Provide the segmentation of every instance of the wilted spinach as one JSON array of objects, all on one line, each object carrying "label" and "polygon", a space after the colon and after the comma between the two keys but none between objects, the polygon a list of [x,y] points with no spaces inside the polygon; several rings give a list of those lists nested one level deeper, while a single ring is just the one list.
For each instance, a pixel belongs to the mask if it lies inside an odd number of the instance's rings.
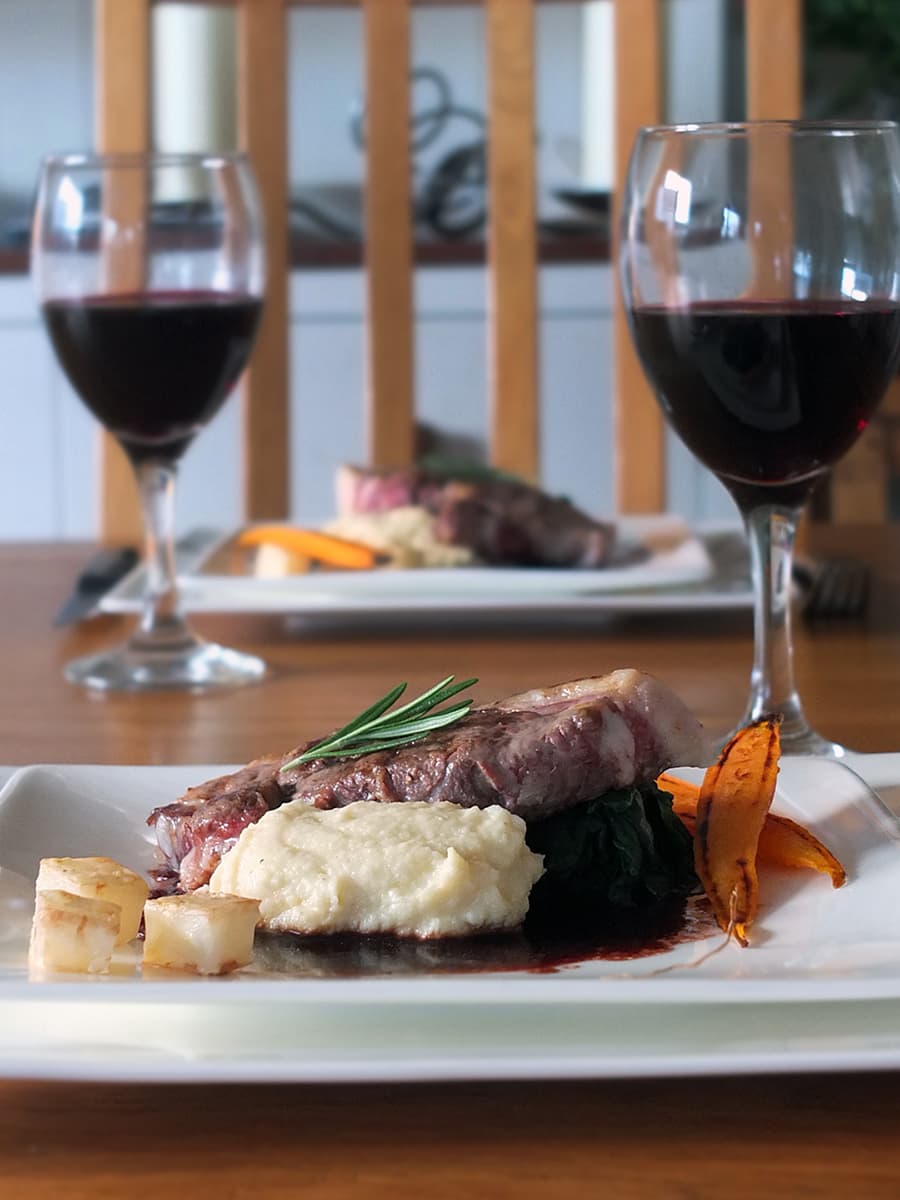
[{"label": "wilted spinach", "polygon": [[545,875],[536,886],[534,898],[539,901],[548,894],[594,907],[644,907],[665,899],[687,895],[699,886],[693,867],[692,838],[673,811],[671,797],[653,784],[622,788],[528,826],[526,841],[534,852],[544,855]]}]

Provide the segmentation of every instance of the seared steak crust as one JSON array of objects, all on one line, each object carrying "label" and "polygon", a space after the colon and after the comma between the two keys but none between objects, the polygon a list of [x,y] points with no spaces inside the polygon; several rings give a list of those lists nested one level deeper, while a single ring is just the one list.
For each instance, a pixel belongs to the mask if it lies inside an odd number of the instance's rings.
[{"label": "seared steak crust", "polygon": [[614,526],[595,520],[564,498],[552,496],[521,480],[500,478],[463,479],[415,468],[382,471],[345,466],[340,469],[336,484],[338,509],[342,515],[383,512],[404,505],[417,505],[426,509],[433,518],[434,535],[440,542],[468,547],[484,564],[598,567],[608,562],[614,539]]},{"label": "seared steak crust", "polygon": [[499,805],[532,822],[616,788],[655,778],[662,771],[675,765],[705,765],[710,754],[701,726],[678,698],[659,681],[635,671],[619,671],[602,678],[587,679],[525,693],[471,712],[466,718],[414,745],[345,760],[316,760],[285,771],[279,768],[300,753],[301,747],[284,756],[260,759],[238,771],[189,790],[181,799],[152,813],[147,823],[155,826],[158,844],[168,866],[180,872],[180,886],[189,891],[206,882],[223,854],[234,844],[242,829],[289,799],[304,799],[319,808],[340,807],[360,800],[450,802],[466,806]]},{"label": "seared steak crust", "polygon": [[290,757],[280,756],[256,760],[232,774],[216,778],[189,790],[175,803],[156,809],[147,820],[154,826],[158,845],[165,864],[179,875],[183,890],[192,890],[207,882],[224,853],[234,845],[244,828],[292,797],[281,785],[278,767]]}]

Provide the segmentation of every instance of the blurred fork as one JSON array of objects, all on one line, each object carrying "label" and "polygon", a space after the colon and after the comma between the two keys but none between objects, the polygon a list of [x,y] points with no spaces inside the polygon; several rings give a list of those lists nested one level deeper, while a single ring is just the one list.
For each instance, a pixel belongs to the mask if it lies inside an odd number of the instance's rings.
[{"label": "blurred fork", "polygon": [[824,562],[817,567],[803,610],[803,616],[808,621],[837,620],[858,620],[864,616],[869,598],[870,571],[867,565],[855,559],[833,559]]}]

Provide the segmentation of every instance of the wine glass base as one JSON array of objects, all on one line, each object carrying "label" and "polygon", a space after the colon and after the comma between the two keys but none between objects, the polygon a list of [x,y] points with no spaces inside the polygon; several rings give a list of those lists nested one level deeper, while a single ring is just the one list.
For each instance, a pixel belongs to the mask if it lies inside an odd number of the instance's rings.
[{"label": "wine glass base", "polygon": [[167,689],[201,691],[230,688],[258,681],[266,674],[266,664],[259,657],[193,638],[187,644],[175,649],[136,649],[128,643],[118,648],[72,661],[66,667],[64,673],[68,681],[99,691],[120,691],[135,692]]},{"label": "wine glass base", "polygon": [[[790,723],[785,723],[780,730],[780,743],[782,755],[810,756],[842,759],[852,752],[849,748],[825,738],[805,723],[798,726],[791,727]],[[749,716],[716,745],[716,749],[719,753],[737,732],[756,718]]]},{"label": "wine glass base", "polygon": [[781,752],[785,755],[794,755],[828,757],[839,759],[843,758],[850,752],[848,748],[838,743],[833,742],[809,728],[794,735],[781,735]]}]

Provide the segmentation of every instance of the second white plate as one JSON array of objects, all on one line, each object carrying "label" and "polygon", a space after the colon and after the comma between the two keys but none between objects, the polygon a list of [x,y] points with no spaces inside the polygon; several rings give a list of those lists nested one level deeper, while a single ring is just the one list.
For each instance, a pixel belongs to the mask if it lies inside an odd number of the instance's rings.
[{"label": "second white plate", "polygon": [[[594,570],[482,567],[335,572],[267,579],[205,574],[201,568],[204,559],[216,543],[213,536],[180,563],[180,587],[184,608],[190,612],[266,612],[310,618],[347,619],[358,613],[373,616],[461,616],[481,614],[601,613],[615,611],[665,611],[748,607],[752,601],[749,579],[740,553],[727,552],[728,563],[721,564],[708,539],[691,531],[680,518],[664,515],[619,520],[622,541],[654,547],[643,560]],[[139,567],[104,597],[101,608],[107,612],[131,612],[140,607],[144,585],[143,569]]]}]

